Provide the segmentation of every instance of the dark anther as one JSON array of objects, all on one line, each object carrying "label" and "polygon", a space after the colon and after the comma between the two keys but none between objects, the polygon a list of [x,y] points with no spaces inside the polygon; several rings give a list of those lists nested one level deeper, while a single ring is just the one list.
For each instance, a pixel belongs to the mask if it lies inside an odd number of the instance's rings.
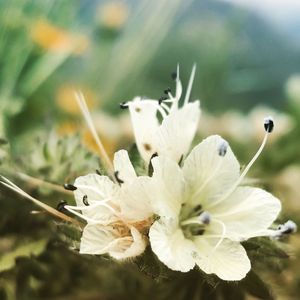
[{"label": "dark anther", "polygon": [[193,228],[192,231],[192,235],[196,235],[195,236],[199,235],[203,235],[205,231],[203,228]]},{"label": "dark anther", "polygon": [[171,92],[171,88],[169,86],[168,88],[164,90],[164,93],[167,95],[169,95],[167,94]]},{"label": "dark anther", "polygon": [[160,97],[158,100],[160,106],[163,101],[168,99],[168,97],[164,96]]},{"label": "dark anther", "polygon": [[264,127],[266,132],[271,133],[273,131],[274,125],[273,119],[270,117],[268,117],[264,119]]},{"label": "dark anther", "polygon": [[101,173],[97,168],[95,171],[97,175],[101,175]]},{"label": "dark anther", "polygon": [[174,80],[178,79],[177,78],[177,72],[172,72],[171,74],[171,78]]},{"label": "dark anther", "polygon": [[120,108],[123,109],[127,109],[128,108],[128,104],[125,102],[121,102],[120,104]]},{"label": "dark anther", "polygon": [[293,233],[297,231],[297,225],[292,221],[290,220],[285,223],[280,225],[279,225],[277,229],[279,230],[281,234],[287,234],[285,235]]},{"label": "dark anther", "polygon": [[181,155],[180,160],[179,158],[178,165],[181,166],[182,166],[184,155]]},{"label": "dark anther", "polygon": [[154,168],[153,170],[152,160],[153,158],[158,156],[158,153],[156,152],[153,154],[152,155],[149,162],[148,171],[148,176],[150,176],[150,178],[153,174]]},{"label": "dark anther", "polygon": [[56,208],[57,210],[61,212],[65,212],[66,211],[64,207],[65,207],[66,204],[67,206],[67,202],[63,200],[61,200],[58,204]]},{"label": "dark anther", "polygon": [[82,200],[84,205],[87,206],[89,206],[89,204],[87,195],[84,195]]},{"label": "dark anther", "polygon": [[196,212],[200,212],[202,208],[202,205],[198,204],[198,205],[194,207],[193,211],[196,213]]},{"label": "dark anther", "polygon": [[67,190],[73,191],[77,190],[77,187],[73,186],[75,185],[69,184],[64,184],[64,188]]},{"label": "dark anther", "polygon": [[218,150],[218,154],[223,157],[225,156],[227,152],[228,144],[226,141],[222,141],[222,142],[219,147]]},{"label": "dark anther", "polygon": [[199,217],[203,224],[208,225],[210,222],[211,218],[209,213],[204,211]]},{"label": "dark anther", "polygon": [[118,175],[119,175],[119,171],[115,171],[114,174],[115,178],[119,184],[123,184],[125,182],[121,179],[120,179]]}]

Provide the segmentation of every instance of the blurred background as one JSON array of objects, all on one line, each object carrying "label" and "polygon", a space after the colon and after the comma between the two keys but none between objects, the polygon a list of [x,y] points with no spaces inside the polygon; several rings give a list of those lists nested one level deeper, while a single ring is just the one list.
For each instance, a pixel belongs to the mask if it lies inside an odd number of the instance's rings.
[{"label": "blurred background", "polygon": [[[55,207],[63,197],[71,201],[71,195],[63,195],[58,188],[54,194],[50,184],[58,185],[95,170],[99,165],[96,146],[84,123],[74,97],[74,90],[82,90],[86,98],[98,131],[110,155],[120,148],[131,149],[133,138],[128,112],[119,109],[119,102],[130,100],[137,95],[158,99],[166,87],[175,88],[170,75],[180,64],[180,75],[185,88],[193,63],[198,64],[191,99],[201,99],[202,115],[195,144],[208,135],[217,133],[227,138],[242,165],[249,161],[259,146],[264,134],[262,123],[265,116],[274,116],[275,129],[265,150],[249,174],[259,185],[263,186],[280,198],[283,204],[282,220],[293,219],[299,224],[300,160],[300,2],[296,0],[218,0],[121,1],[79,0],[0,0],[0,163],[1,173],[13,178],[27,191]],[[93,258],[79,258],[64,246],[64,234],[60,243],[53,237],[57,232],[43,213],[32,214],[33,207],[12,193],[1,191],[0,208],[0,299],[120,299],[119,295],[109,298],[106,293],[113,286],[99,270],[89,270]],[[278,299],[300,299],[300,273],[298,269],[300,248],[299,236],[295,235],[283,246],[290,257],[265,276]],[[94,282],[103,282],[101,294]],[[255,299],[268,299],[251,293]],[[81,273],[90,283],[81,281]],[[56,279],[57,268],[63,270]],[[119,279],[119,291],[124,282]],[[137,284],[145,286],[138,277]],[[101,265],[106,267],[107,262],[101,260]],[[112,267],[112,275],[119,271]],[[74,282],[79,285],[71,287]]]}]

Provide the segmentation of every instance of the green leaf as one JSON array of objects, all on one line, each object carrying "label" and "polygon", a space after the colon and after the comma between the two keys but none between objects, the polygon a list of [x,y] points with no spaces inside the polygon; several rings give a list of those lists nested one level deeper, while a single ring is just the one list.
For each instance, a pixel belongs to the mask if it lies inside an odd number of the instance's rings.
[{"label": "green leaf", "polygon": [[254,271],[250,271],[247,275],[245,279],[241,281],[240,285],[250,294],[253,296],[257,297],[260,299],[269,300],[273,300],[274,298],[269,288],[264,282]]},{"label": "green leaf", "polygon": [[275,257],[283,259],[289,258],[289,256],[284,250],[279,247],[275,241],[273,241],[268,238],[255,238],[257,239],[252,239],[245,242],[243,244],[246,250],[250,252],[251,251],[255,251],[255,255],[256,254],[263,257]]},{"label": "green leaf", "polygon": [[25,257],[36,256],[42,253],[44,250],[48,242],[48,239],[42,239],[40,240],[26,243],[21,245],[11,252],[5,254],[0,257],[0,272],[6,271],[14,267],[15,265],[16,258],[21,257]]}]

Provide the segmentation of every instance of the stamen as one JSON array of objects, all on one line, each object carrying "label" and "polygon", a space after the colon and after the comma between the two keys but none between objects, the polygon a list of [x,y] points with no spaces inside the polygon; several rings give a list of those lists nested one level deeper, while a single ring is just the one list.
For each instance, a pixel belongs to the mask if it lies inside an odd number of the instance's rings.
[{"label": "stamen", "polygon": [[87,105],[83,95],[81,92],[80,92],[75,93],[75,94],[77,102],[81,110],[86,122],[93,137],[99,149],[101,155],[102,155],[104,163],[105,163],[107,168],[109,171],[109,173],[113,174],[113,165],[98,135],[94,125]]},{"label": "stamen", "polygon": [[108,204],[106,203],[109,199],[102,201],[98,201],[98,202],[93,204],[89,206],[74,206],[66,205],[63,207],[73,214],[86,221],[93,224],[109,224],[106,222],[100,221],[86,216],[81,213],[77,212],[80,211],[90,210],[93,209],[99,206],[102,206],[107,208],[116,216],[121,219],[121,217],[117,211],[112,207]]},{"label": "stamen", "polygon": [[163,119],[167,116],[166,112],[164,110],[156,101],[150,100],[144,100],[144,102],[146,102],[150,104],[151,105],[155,106],[155,107],[161,115]]},{"label": "stamen", "polygon": [[273,122],[270,118],[267,119],[271,122],[267,122],[267,126],[266,124],[265,126],[266,122],[264,122],[264,126],[265,128],[267,127],[265,135],[261,145],[258,150],[254,156],[245,168],[244,170],[238,179],[233,185],[225,194],[225,195],[218,200],[216,201],[206,208],[210,208],[215,206],[217,205],[226,199],[227,199],[227,197],[231,195],[240,184],[243,180],[250,169],[259,156],[263,150],[265,146],[268,139],[268,137],[273,128],[274,127]]},{"label": "stamen", "polygon": [[210,256],[214,253],[223,241],[225,237],[226,233],[226,228],[225,224],[221,221],[216,219],[211,220],[215,222],[216,222],[222,226],[222,233],[219,240],[212,250],[211,251],[209,255]]},{"label": "stamen", "polygon": [[148,171],[148,175],[150,178],[153,174],[154,170],[153,166],[152,161],[153,158],[158,156],[158,153],[156,152],[153,154],[152,155],[149,162]]},{"label": "stamen", "polygon": [[266,131],[266,132],[271,133],[273,131],[274,125],[273,118],[269,116],[270,117],[266,117],[264,120],[264,127]]},{"label": "stamen", "polygon": [[188,102],[190,97],[192,86],[194,80],[196,68],[196,64],[194,64],[192,70],[189,81],[188,86],[185,97],[184,101],[184,105],[186,105]]},{"label": "stamen", "polygon": [[198,213],[201,211],[202,207],[203,206],[199,204],[193,208],[193,212],[195,213],[199,212]]},{"label": "stamen", "polygon": [[84,205],[89,206],[88,197],[87,195],[84,195],[82,200]]},{"label": "stamen", "polygon": [[210,215],[207,211],[203,212],[198,216],[190,218],[180,223],[183,226],[194,224],[203,225],[208,225],[210,222]]},{"label": "stamen", "polygon": [[287,221],[287,222],[278,226],[277,230],[282,234],[288,234],[295,233],[297,231],[297,227],[296,223],[290,220]]},{"label": "stamen", "polygon": [[115,171],[114,174],[114,178],[115,176],[116,180],[119,184],[123,184],[125,182],[123,180],[119,178],[119,171]]},{"label": "stamen", "polygon": [[163,101],[168,99],[169,98],[165,96],[161,96],[158,100],[159,105],[161,105]]},{"label": "stamen", "polygon": [[223,157],[226,155],[228,147],[228,143],[224,140],[223,140],[218,149],[218,154]]},{"label": "stamen", "polygon": [[128,109],[128,107],[129,107],[127,102],[122,102],[119,104],[121,109]]},{"label": "stamen", "polygon": [[211,219],[210,214],[208,212],[204,211],[199,217],[199,218],[203,224],[208,225],[210,223]]},{"label": "stamen", "polygon": [[164,92],[167,96],[170,91],[171,93],[171,88],[169,86],[168,88],[164,90]]},{"label": "stamen", "polygon": [[160,104],[163,109],[166,109],[164,110],[168,113],[170,113],[170,108],[164,103],[162,103]]},{"label": "stamen", "polygon": [[67,205],[67,202],[63,200],[61,200],[58,204],[56,208],[58,211],[63,212],[65,211],[65,205]]},{"label": "stamen", "polygon": [[76,188],[74,185],[66,183],[66,184],[63,185],[66,190],[73,191],[77,190],[77,186]]}]

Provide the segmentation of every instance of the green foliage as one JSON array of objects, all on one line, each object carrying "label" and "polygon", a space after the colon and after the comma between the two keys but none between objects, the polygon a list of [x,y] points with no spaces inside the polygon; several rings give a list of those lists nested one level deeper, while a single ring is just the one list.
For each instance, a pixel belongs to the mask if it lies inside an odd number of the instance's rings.
[{"label": "green foliage", "polygon": [[14,267],[17,259],[20,257],[27,257],[36,256],[43,252],[47,243],[47,239],[42,239],[37,241],[31,242],[23,242],[20,246],[16,247],[13,251],[7,252],[9,253],[5,254],[0,257],[0,272],[6,271]]},{"label": "green foliage", "polygon": [[19,167],[20,172],[24,172],[24,170],[31,175],[50,182],[61,184],[74,181],[78,176],[93,172],[99,168],[99,159],[84,147],[79,135],[59,137],[54,131],[47,134],[44,133],[35,138],[31,137],[34,141],[30,145],[19,157],[20,164]]}]

